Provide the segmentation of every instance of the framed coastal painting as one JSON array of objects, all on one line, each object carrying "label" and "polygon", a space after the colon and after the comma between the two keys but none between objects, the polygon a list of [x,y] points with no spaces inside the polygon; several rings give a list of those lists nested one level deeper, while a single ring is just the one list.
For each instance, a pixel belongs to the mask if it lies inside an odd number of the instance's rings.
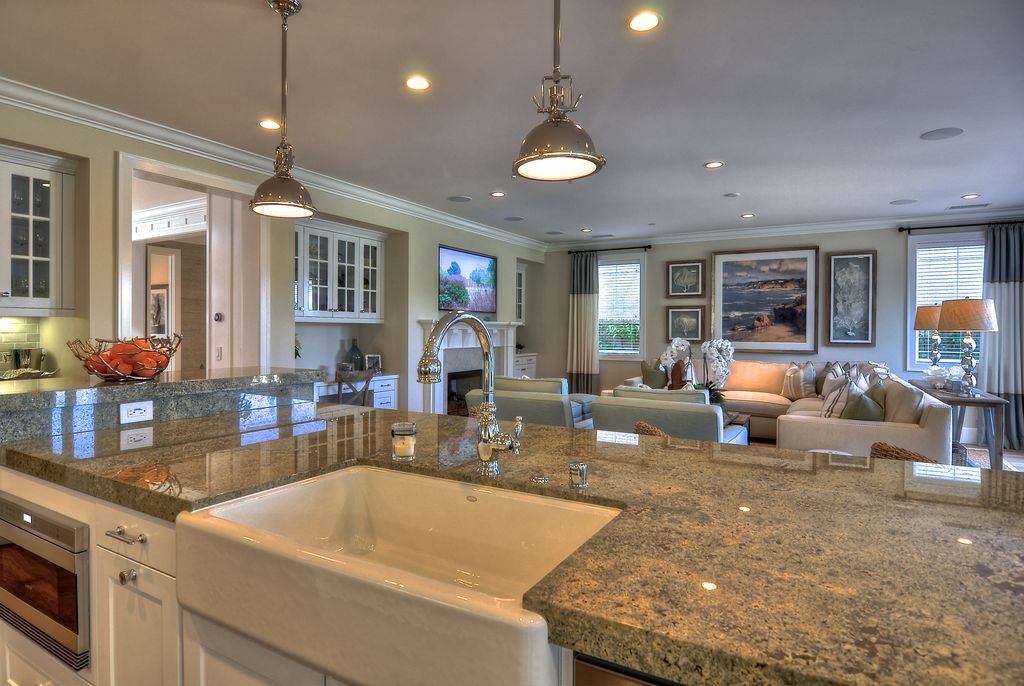
[{"label": "framed coastal painting", "polygon": [[671,342],[674,338],[682,338],[686,340],[699,342],[704,339],[705,306],[667,306],[667,341]]},{"label": "framed coastal painting", "polygon": [[713,253],[712,329],[714,335],[731,341],[737,351],[766,353],[817,352],[817,297],[818,247]]},{"label": "framed coastal painting", "polygon": [[827,307],[828,345],[875,345],[876,287],[877,282],[876,267],[877,251],[869,250],[852,253],[830,253],[825,257],[828,271],[826,297]]},{"label": "framed coastal painting", "polygon": [[706,290],[706,259],[683,262],[667,263],[667,297],[704,297]]}]

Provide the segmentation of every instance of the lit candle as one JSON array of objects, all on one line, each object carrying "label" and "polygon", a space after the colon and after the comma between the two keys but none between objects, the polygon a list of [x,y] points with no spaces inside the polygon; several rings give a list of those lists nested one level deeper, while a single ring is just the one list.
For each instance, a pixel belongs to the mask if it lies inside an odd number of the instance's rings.
[{"label": "lit candle", "polygon": [[399,422],[392,425],[392,440],[393,448],[392,457],[393,461],[408,462],[415,458],[416,430],[416,424],[411,422]]}]

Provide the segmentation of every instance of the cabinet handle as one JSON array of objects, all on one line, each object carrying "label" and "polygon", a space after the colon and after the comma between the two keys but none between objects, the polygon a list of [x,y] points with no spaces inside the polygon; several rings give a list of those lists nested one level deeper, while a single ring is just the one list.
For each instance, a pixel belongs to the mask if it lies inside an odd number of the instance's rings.
[{"label": "cabinet handle", "polygon": [[127,535],[125,526],[119,526],[114,529],[106,531],[105,535],[127,544],[127,545],[144,544],[147,542],[148,538],[147,534],[141,533],[134,538]]},{"label": "cabinet handle", "polygon": [[126,586],[130,582],[136,581],[138,575],[136,569],[130,569],[119,572],[118,578],[121,585]]},{"label": "cabinet handle", "polygon": [[2,291],[4,292],[0,292],[0,297],[7,298],[11,297],[11,295],[9,291]]}]

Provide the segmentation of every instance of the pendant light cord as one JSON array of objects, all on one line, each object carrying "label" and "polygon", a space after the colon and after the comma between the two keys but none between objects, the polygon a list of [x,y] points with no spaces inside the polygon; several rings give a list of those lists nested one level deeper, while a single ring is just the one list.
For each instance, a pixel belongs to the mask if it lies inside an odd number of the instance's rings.
[{"label": "pendant light cord", "polygon": [[554,0],[554,25],[553,48],[553,71],[552,76],[557,83],[560,79],[560,40],[561,36],[560,27],[560,0]]},{"label": "pendant light cord", "polygon": [[281,68],[282,78],[281,101],[281,122],[282,142],[287,141],[287,92],[288,88],[287,73],[287,33],[288,29],[287,14],[282,14],[282,47]]}]

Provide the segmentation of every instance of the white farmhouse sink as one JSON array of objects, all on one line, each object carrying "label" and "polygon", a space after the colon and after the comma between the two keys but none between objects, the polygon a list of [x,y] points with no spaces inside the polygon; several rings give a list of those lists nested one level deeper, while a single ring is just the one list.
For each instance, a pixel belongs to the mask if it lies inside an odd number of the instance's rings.
[{"label": "white farmhouse sink", "polygon": [[354,467],[178,517],[178,598],[184,608],[261,642],[341,680],[361,684],[555,684],[556,677],[543,618],[522,608],[522,594],[618,514],[615,509],[369,467]]}]

